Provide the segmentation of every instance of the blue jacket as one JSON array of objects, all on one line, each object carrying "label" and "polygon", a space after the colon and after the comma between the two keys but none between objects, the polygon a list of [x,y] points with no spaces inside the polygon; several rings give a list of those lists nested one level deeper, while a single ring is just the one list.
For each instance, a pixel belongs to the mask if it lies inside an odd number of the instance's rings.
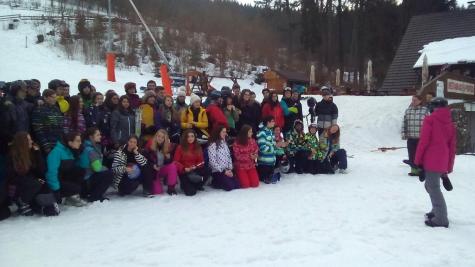
[{"label": "blue jacket", "polygon": [[274,166],[276,161],[276,150],[275,152],[276,145],[273,130],[263,126],[257,135],[257,143],[259,148],[258,159],[258,164],[263,165]]},{"label": "blue jacket", "polygon": [[75,159],[72,151],[60,142],[57,142],[55,146],[52,150],[47,157],[47,164],[46,181],[51,190],[55,191],[60,189],[59,175],[59,171],[61,167],[62,161],[75,161]]},{"label": "blue jacket", "polygon": [[108,169],[102,165],[103,160],[103,156],[102,154],[100,144],[93,145],[89,139],[84,142],[84,148],[79,158],[79,166],[86,170],[85,179],[89,179],[92,174],[96,172],[102,172]]}]

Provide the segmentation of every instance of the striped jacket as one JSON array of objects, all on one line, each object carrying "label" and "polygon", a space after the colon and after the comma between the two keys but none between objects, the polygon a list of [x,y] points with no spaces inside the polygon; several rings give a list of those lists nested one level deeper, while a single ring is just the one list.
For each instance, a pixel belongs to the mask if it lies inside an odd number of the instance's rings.
[{"label": "striped jacket", "polygon": [[[117,189],[120,183],[123,176],[123,175],[127,173],[127,168],[126,170],[127,164],[127,144],[120,149],[115,152],[113,161],[112,166],[112,170],[114,174],[113,185],[114,188]],[[147,160],[142,154],[138,153],[139,154],[134,155],[135,160],[137,164],[143,167],[147,164]]]},{"label": "striped jacket", "polygon": [[259,148],[258,159],[258,165],[263,165],[274,166],[276,161],[276,156],[275,152],[276,146],[273,130],[263,126],[257,135],[257,143]]},{"label": "striped jacket", "polygon": [[425,116],[429,114],[428,108],[424,106],[420,106],[416,107],[411,106],[406,109],[403,121],[401,132],[401,136],[403,140],[410,139],[419,139],[423,120],[424,120]]}]

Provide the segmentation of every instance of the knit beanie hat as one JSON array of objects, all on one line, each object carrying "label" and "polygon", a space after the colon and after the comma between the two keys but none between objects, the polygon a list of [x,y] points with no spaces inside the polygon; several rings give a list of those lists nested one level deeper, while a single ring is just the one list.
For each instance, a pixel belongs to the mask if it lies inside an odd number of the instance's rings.
[{"label": "knit beanie hat", "polygon": [[191,94],[190,99],[190,104],[192,104],[197,101],[200,101],[201,103],[201,99],[198,95],[194,94]]},{"label": "knit beanie hat", "polygon": [[131,89],[135,89],[136,92],[136,84],[132,82],[129,82],[125,84],[124,87],[124,88],[127,94],[127,91]]},{"label": "knit beanie hat", "polygon": [[81,80],[78,84],[78,90],[82,93],[85,88],[87,87],[91,88],[91,82],[86,79]]},{"label": "knit beanie hat", "polygon": [[183,96],[187,97],[186,96],[186,90],[184,86],[182,86],[178,88],[178,92],[177,95],[178,97]]}]

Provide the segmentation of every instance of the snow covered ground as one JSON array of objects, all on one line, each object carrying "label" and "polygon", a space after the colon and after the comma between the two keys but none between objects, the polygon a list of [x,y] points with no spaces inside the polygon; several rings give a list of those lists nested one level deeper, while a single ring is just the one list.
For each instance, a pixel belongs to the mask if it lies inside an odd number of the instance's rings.
[{"label": "snow covered ground", "polygon": [[[84,208],[63,208],[60,216],[53,218],[35,217],[31,218],[15,217],[0,223],[0,266],[257,266],[475,266],[475,255],[473,248],[475,237],[475,182],[473,178],[474,156],[457,156],[455,170],[451,176],[455,191],[444,192],[448,205],[450,229],[432,229],[425,226],[423,214],[431,209],[429,199],[419,179],[407,176],[408,168],[400,162],[406,157],[406,151],[370,152],[378,147],[406,146],[399,134],[402,115],[410,101],[410,97],[376,97],[336,96],[335,101],[339,108],[342,131],[342,146],[354,157],[349,159],[349,173],[345,175],[286,175],[277,185],[262,185],[258,188],[228,192],[207,189],[194,197],[164,195],[151,199],[134,196],[122,198],[112,196],[110,202],[93,204]],[[121,92],[125,82],[133,81],[140,85],[153,78],[151,74],[123,71],[117,73],[118,83],[105,82],[105,68],[101,66],[86,66],[79,62],[65,60],[44,44],[24,46],[25,34],[35,36],[29,25],[22,23],[17,31],[0,31],[0,80],[39,78],[45,87],[48,81],[55,78],[62,78],[71,84],[72,94],[80,78],[89,78],[101,92],[111,88]],[[262,87],[240,80],[242,88],[250,88],[259,93]],[[214,86],[230,85],[231,81],[218,79],[213,82]]]}]

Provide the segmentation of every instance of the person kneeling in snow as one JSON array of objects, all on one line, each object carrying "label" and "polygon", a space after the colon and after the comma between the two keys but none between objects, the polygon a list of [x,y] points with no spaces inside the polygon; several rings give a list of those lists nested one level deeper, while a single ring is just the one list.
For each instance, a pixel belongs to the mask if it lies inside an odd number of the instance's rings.
[{"label": "person kneeling in snow", "polygon": [[309,153],[307,160],[306,158],[305,171],[306,173],[315,174],[319,173],[319,170],[321,170],[323,165],[320,160],[324,158],[324,156],[321,150],[319,145],[319,141],[317,135],[318,128],[317,124],[313,123],[308,126],[309,132],[305,136],[305,140],[310,150],[310,155]]},{"label": "person kneeling in snow", "polygon": [[244,125],[241,129],[233,146],[233,153],[235,160],[234,162],[236,174],[240,182],[240,188],[259,187],[259,177],[256,168],[256,161],[258,154],[258,147],[256,142],[253,137],[252,127],[248,125]]},{"label": "person kneeling in snow", "polygon": [[288,147],[289,154],[290,172],[295,172],[301,175],[304,171],[305,162],[308,155],[308,150],[306,142],[305,137],[303,122],[300,120],[296,120],[294,123],[293,130],[289,134],[287,139],[289,142],[289,149]]},{"label": "person kneeling in snow", "polygon": [[213,188],[222,189],[226,191],[229,191],[240,188],[238,179],[234,176],[233,171],[233,165],[229,148],[226,141],[227,133],[226,127],[223,125],[219,125],[214,128],[209,143],[208,149],[209,165],[212,171],[212,178],[213,176],[212,184]]},{"label": "person kneeling in snow", "polygon": [[263,119],[263,124],[257,136],[257,142],[259,147],[258,160],[258,170],[259,176],[261,181],[267,183],[276,182],[271,180],[274,173],[274,169],[276,161],[276,153],[275,155],[276,144],[274,135],[273,130],[275,123],[274,117],[268,116]]},{"label": "person kneeling in snow", "polygon": [[146,198],[152,196],[151,191],[153,179],[153,168],[148,163],[147,159],[139,152],[138,139],[135,135],[129,137],[126,145],[116,151],[112,165],[112,169],[114,173],[113,187],[117,189],[120,195],[128,195],[133,193],[141,183],[143,187],[143,194]]},{"label": "person kneeling in snow", "polygon": [[347,155],[345,150],[340,148],[340,127],[335,124],[329,128],[324,131],[320,137],[320,148],[323,150],[324,160],[326,159],[330,162],[331,168],[329,171],[324,166],[322,170],[324,173],[328,173],[327,171],[334,173],[339,169],[339,173],[347,173]]},{"label": "person kneeling in snow", "polygon": [[187,196],[192,196],[196,194],[198,190],[203,191],[203,187],[209,174],[205,167],[204,157],[202,149],[198,142],[196,134],[192,129],[186,129],[182,134],[180,144],[176,150],[174,157],[174,160],[178,169],[181,188]]}]

